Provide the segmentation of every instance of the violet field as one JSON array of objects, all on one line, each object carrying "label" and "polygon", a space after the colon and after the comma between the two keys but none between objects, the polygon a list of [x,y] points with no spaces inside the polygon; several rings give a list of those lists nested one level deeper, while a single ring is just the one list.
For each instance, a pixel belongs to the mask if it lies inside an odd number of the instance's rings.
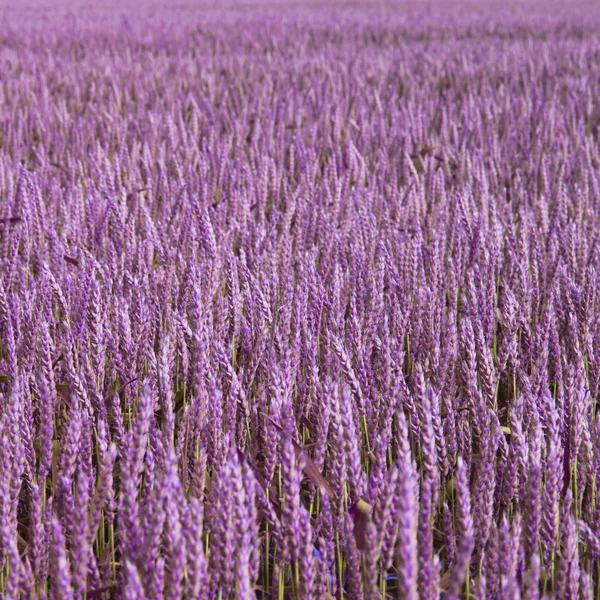
[{"label": "violet field", "polygon": [[81,2],[73,7],[32,7],[4,12],[0,24],[0,589],[3,598],[321,600],[600,599],[600,17],[594,4],[527,3],[259,6],[102,9]]}]

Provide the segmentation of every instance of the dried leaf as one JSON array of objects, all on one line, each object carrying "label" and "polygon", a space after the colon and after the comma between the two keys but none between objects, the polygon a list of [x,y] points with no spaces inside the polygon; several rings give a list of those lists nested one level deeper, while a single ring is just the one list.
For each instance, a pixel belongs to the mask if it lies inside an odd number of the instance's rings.
[{"label": "dried leaf", "polygon": [[349,514],[353,517],[354,527],[354,534],[358,549],[362,551],[366,550],[367,546],[366,533],[366,528],[371,516],[373,506],[362,499],[360,499],[349,508]]},{"label": "dried leaf", "polygon": [[[313,461],[299,444],[292,439],[297,460],[302,457],[304,461],[304,471],[307,476],[317,487],[321,487],[332,500],[334,497],[334,492],[332,487],[323,476]],[[261,413],[265,417],[280,431],[284,429],[278,424],[268,415]]]},{"label": "dried leaf", "polygon": [[67,263],[77,267],[79,266],[79,261],[76,259],[65,254],[65,255],[62,256]]},{"label": "dried leaf", "polygon": [[68,390],[68,386],[64,384],[56,384],[56,390],[58,395],[65,403],[71,409],[71,398]]}]

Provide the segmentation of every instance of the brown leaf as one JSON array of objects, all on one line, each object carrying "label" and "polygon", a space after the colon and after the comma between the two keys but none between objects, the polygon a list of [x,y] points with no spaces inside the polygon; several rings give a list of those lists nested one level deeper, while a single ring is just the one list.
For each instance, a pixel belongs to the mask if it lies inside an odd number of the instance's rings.
[{"label": "brown leaf", "polygon": [[333,499],[334,495],[333,489],[329,483],[320,472],[314,462],[303,449],[300,445],[293,441],[295,451],[297,458],[304,457],[304,472],[315,485],[322,488],[326,492],[330,499]]},{"label": "brown leaf", "polygon": [[354,526],[354,534],[358,549],[363,551],[367,548],[366,533],[366,528],[371,516],[373,506],[361,499],[360,499],[349,508],[349,514],[353,516]]},{"label": "brown leaf", "polygon": [[311,436],[313,436],[314,435],[313,426],[310,422],[306,417],[302,417],[300,422],[308,431]]},{"label": "brown leaf", "polygon": [[[131,379],[124,384],[120,386],[117,390],[108,397],[109,400],[118,395],[123,391],[124,391],[127,386],[136,381],[140,379],[140,377],[139,376]],[[159,411],[154,411],[156,412],[160,412],[160,408]]]},{"label": "brown leaf", "polygon": [[77,267],[79,266],[79,261],[76,259],[65,254],[63,257],[64,259],[67,263]]},{"label": "brown leaf", "polygon": [[127,386],[136,381],[140,379],[140,377],[138,376],[131,379],[124,384],[118,389],[116,393],[118,394],[122,392]]},{"label": "brown leaf", "polygon": [[65,403],[70,409],[71,407],[71,400],[67,385],[61,384],[57,384],[56,389],[58,395]]},{"label": "brown leaf", "polygon": [[[299,444],[293,440],[292,440],[294,447],[297,460],[303,456],[304,462],[304,472],[308,477],[317,487],[321,487],[326,492],[330,499],[333,499],[334,495],[333,489],[318,469],[314,462]],[[260,413],[265,417],[281,432],[284,429],[278,424],[268,415],[264,413]]]},{"label": "brown leaf", "polygon": [[54,370],[58,364],[58,363],[64,359],[64,355],[62,352],[59,357],[54,361],[52,366]]},{"label": "brown leaf", "polygon": [[451,571],[449,568],[441,577],[439,581],[439,586],[440,590],[445,591],[449,588],[448,587],[450,580],[451,575]]}]

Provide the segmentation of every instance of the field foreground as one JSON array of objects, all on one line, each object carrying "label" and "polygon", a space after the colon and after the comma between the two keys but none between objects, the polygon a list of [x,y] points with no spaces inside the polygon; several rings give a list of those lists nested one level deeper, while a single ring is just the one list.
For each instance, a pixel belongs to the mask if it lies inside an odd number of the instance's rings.
[{"label": "field foreground", "polygon": [[600,91],[600,18],[594,5],[531,3],[441,4],[245,7],[124,10],[35,6],[4,14],[0,24],[0,591],[4,598],[367,600],[384,599],[600,599]]}]

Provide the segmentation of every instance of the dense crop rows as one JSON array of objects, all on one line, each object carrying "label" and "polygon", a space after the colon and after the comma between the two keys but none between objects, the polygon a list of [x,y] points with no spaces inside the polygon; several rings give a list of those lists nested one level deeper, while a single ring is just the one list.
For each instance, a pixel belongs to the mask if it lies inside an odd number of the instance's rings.
[{"label": "dense crop rows", "polygon": [[564,23],[543,18],[404,21],[364,9],[339,20],[327,12],[258,18],[188,12],[128,21],[67,17],[0,26],[0,590],[5,597],[112,598],[437,599],[600,598],[600,180],[600,41],[593,20]]}]

